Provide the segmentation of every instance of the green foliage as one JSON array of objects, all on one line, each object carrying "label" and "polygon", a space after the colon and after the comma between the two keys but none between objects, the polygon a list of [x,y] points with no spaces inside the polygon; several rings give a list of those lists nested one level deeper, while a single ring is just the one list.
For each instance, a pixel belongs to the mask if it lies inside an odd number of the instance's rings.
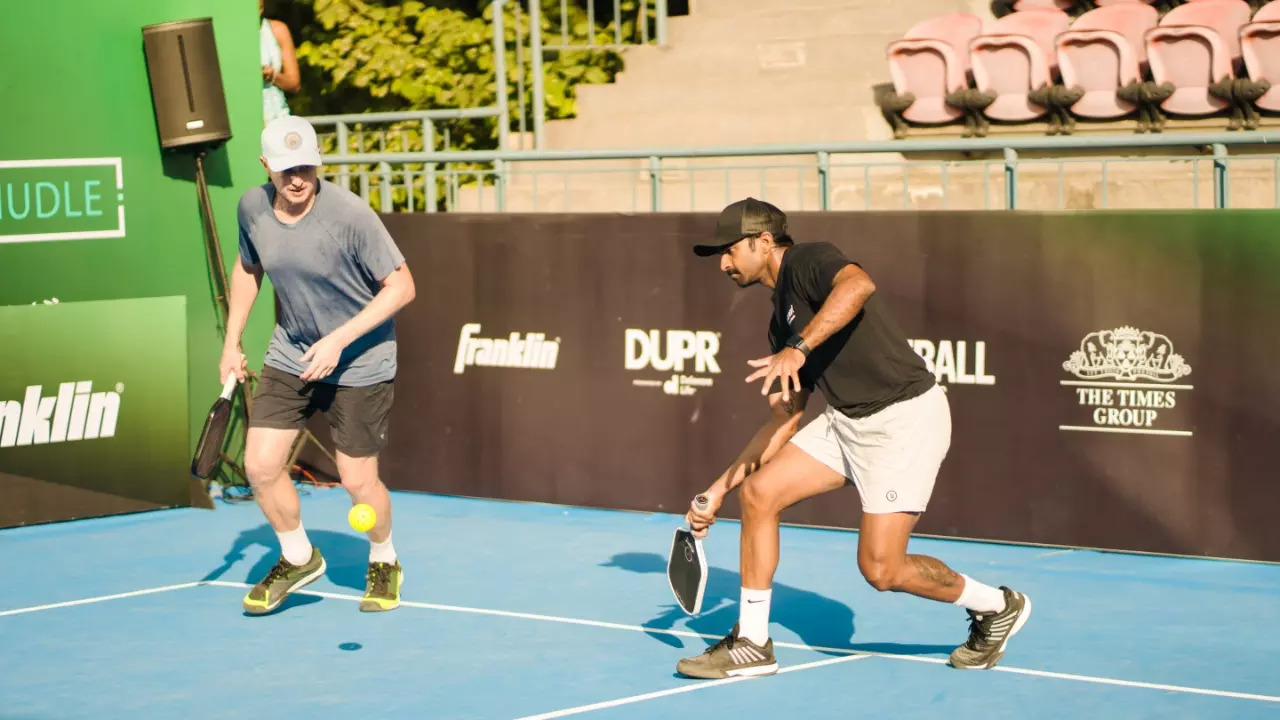
[{"label": "green foliage", "polygon": [[[289,98],[293,113],[301,115],[340,114],[405,110],[491,107],[499,103],[492,32],[492,2],[469,0],[294,0],[285,17],[294,34],[303,82],[302,92]],[[541,0],[541,29],[544,45],[602,46],[622,42],[639,43],[642,35],[636,16],[642,0],[624,0],[620,3],[623,22],[615,27],[612,0],[599,2],[593,27],[584,0],[566,2],[567,14],[562,18],[562,0]],[[598,47],[581,50],[547,51],[543,59],[546,120],[574,117],[576,88],[581,83],[609,83],[622,68],[621,57],[613,50]],[[532,130],[532,66],[529,48],[530,20],[526,0],[507,0],[504,4],[505,56],[509,131]],[[434,120],[431,147],[440,150],[497,149],[500,137],[497,118]],[[425,149],[424,132],[419,123],[400,123],[388,129],[384,124],[376,133],[359,134],[355,127],[346,149],[350,152]],[[337,150],[333,135],[326,136],[327,151]],[[484,180],[483,176],[470,174],[458,182]],[[444,198],[448,188],[442,179],[437,197]],[[406,193],[398,188],[397,206],[406,200]]]},{"label": "green foliage", "polygon": [[[416,109],[487,107],[497,103],[491,23],[492,4],[485,3],[482,14],[467,13],[464,2],[378,2],[374,0],[297,0],[313,8],[314,20],[303,27],[297,51],[305,82],[301,96],[290,101],[299,115]],[[623,65],[617,53],[603,49],[546,53],[544,60],[544,85],[547,120],[574,117],[574,89],[578,84],[610,82]],[[504,4],[507,92],[513,130],[519,127],[520,87],[524,88],[525,127],[532,125],[532,66],[528,58],[529,15],[516,9],[525,0],[510,0]],[[597,16],[597,27],[589,30],[585,8],[569,2],[567,22],[561,23],[561,0],[542,0],[542,31],[545,44],[561,44],[566,35],[573,45],[603,45],[615,42],[615,30],[598,22],[611,19],[612,9]],[[489,120],[454,127],[453,149],[496,147],[497,127]],[[624,41],[637,37],[635,18],[638,0],[626,0],[622,5]],[[523,43],[523,63],[518,63],[517,43]]]}]

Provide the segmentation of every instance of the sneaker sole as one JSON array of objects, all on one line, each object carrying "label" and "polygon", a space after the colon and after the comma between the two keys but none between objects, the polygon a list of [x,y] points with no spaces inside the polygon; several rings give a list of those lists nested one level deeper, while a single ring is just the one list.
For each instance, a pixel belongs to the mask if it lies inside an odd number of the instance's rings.
[{"label": "sneaker sole", "polygon": [[279,607],[290,594],[311,583],[323,575],[327,568],[327,562],[322,558],[319,567],[314,571],[301,579],[287,590],[280,594],[278,599],[273,603],[264,608],[254,606],[244,605],[245,612],[252,615],[264,615],[272,612]]},{"label": "sneaker sole", "polygon": [[759,677],[772,675],[777,673],[779,668],[776,662],[766,665],[761,665],[729,670],[711,670],[704,672],[691,672],[677,667],[677,672],[687,677],[699,679],[724,679],[736,677]]},{"label": "sneaker sole", "polygon": [[958,669],[969,670],[989,669],[995,666],[1003,657],[1009,640],[1022,628],[1032,611],[1032,601],[1028,595],[1022,595],[1024,606],[1010,631],[996,650],[984,664],[952,666]]}]

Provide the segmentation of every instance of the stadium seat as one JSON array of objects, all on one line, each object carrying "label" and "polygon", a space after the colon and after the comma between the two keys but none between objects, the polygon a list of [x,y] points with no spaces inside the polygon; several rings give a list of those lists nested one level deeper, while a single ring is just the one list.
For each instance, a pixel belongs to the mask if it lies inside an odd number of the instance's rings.
[{"label": "stadium seat", "polygon": [[1171,85],[1172,91],[1160,106],[1167,112],[1189,116],[1207,116],[1231,109],[1230,129],[1238,129],[1243,125],[1257,127],[1257,116],[1252,104],[1265,90],[1261,84],[1240,78],[1238,70],[1243,69],[1240,46],[1240,30],[1250,20],[1251,8],[1245,0],[1195,0],[1170,10],[1146,36],[1147,51],[1153,80],[1160,85]]},{"label": "stadium seat", "polygon": [[1280,88],[1275,86],[1273,80],[1280,77],[1280,2],[1271,2],[1257,11],[1251,23],[1245,25],[1241,32],[1241,49],[1245,67],[1250,78],[1256,81],[1267,81],[1272,83],[1272,87],[1254,101],[1256,107],[1272,111],[1280,111]]},{"label": "stadium seat", "polygon": [[1074,9],[1077,4],[1075,0],[1016,0],[1014,7],[1014,11],[1038,10],[1042,9],[1068,11]]},{"label": "stadium seat", "polygon": [[1140,131],[1153,128],[1152,110],[1158,114],[1158,103],[1144,102],[1154,91],[1164,99],[1170,94],[1145,81],[1147,62],[1144,39],[1145,33],[1159,24],[1158,12],[1153,6],[1135,0],[1115,3],[1085,13],[1072,24],[1071,29],[1057,36],[1056,47],[1063,87],[1080,90],[1080,97],[1069,109],[1077,116],[1096,119],[1113,119],[1126,116],[1138,109]]},{"label": "stadium seat", "polygon": [[991,120],[1016,123],[1032,121],[1050,115],[1051,133],[1057,133],[1063,122],[1070,123],[1069,115],[1064,110],[1076,101],[1059,97],[1060,88],[1055,88],[1055,79],[1058,72],[1054,41],[1056,36],[1069,28],[1071,19],[1064,11],[1039,9],[1019,11],[1003,17],[993,23],[988,31],[974,39],[969,46],[976,88],[975,105]]},{"label": "stadium seat", "polygon": [[[945,124],[966,116],[964,101],[971,86],[968,48],[971,40],[982,32],[983,22],[978,16],[967,13],[953,13],[928,19],[910,28],[903,38],[888,44],[887,55],[892,81],[892,90],[885,88],[877,93],[876,100],[899,138],[905,136],[908,122],[926,125]],[[970,122],[966,122],[967,133],[971,131]]]}]

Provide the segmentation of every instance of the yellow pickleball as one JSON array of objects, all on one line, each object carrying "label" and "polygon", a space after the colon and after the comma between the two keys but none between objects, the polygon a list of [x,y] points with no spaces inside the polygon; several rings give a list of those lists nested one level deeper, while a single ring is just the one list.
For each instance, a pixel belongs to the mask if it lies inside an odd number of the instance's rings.
[{"label": "yellow pickleball", "polygon": [[373,508],[367,504],[357,504],[349,510],[348,520],[351,527],[360,532],[366,532],[373,528],[376,523],[376,514]]}]

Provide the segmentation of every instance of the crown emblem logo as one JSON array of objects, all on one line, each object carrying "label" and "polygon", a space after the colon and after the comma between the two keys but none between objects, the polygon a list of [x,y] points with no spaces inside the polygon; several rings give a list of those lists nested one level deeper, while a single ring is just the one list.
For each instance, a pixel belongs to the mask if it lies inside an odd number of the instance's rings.
[{"label": "crown emblem logo", "polygon": [[1083,379],[1099,379],[1110,378],[1133,381],[1141,380],[1171,382],[1189,374],[1191,369],[1182,356],[1174,352],[1173,344],[1166,336],[1128,326],[1091,333],[1082,340],[1080,349],[1073,352],[1068,360],[1063,363],[1063,369]]}]

